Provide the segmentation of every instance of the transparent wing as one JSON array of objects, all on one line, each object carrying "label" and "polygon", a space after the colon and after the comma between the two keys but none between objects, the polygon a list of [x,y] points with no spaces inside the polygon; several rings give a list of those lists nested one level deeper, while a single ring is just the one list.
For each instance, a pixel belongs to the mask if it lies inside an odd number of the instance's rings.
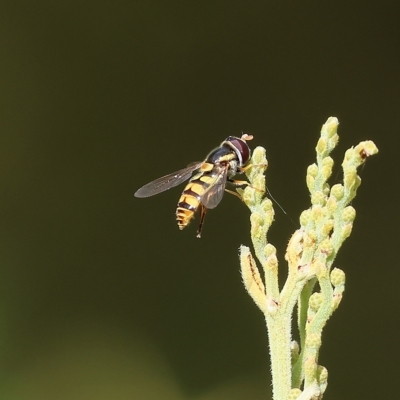
[{"label": "transparent wing", "polygon": [[139,189],[134,193],[135,197],[143,198],[152,196],[167,190],[180,184],[190,178],[195,170],[199,169],[203,162],[197,162],[191,164],[185,168],[162,177],[150,182]]},{"label": "transparent wing", "polygon": [[226,185],[228,173],[228,168],[223,168],[216,177],[215,183],[211,183],[209,188],[202,196],[200,200],[203,205],[208,209],[213,209],[219,204],[222,199]]}]

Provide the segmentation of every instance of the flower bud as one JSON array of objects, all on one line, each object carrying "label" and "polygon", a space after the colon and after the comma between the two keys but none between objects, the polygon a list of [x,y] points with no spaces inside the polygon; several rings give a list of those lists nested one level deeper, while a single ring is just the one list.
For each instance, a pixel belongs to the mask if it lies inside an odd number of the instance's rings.
[{"label": "flower bud", "polygon": [[332,285],[335,286],[343,285],[345,282],[345,275],[344,271],[338,268],[334,268],[331,272],[330,277]]},{"label": "flower bud", "polygon": [[302,212],[300,216],[300,224],[305,227],[309,223],[311,216],[311,212],[310,210],[306,210]]},{"label": "flower bud", "polygon": [[291,389],[288,395],[287,400],[295,400],[301,395],[302,391],[300,389],[296,388],[292,389]]},{"label": "flower bud", "polygon": [[313,163],[315,164],[310,165],[307,169],[307,175],[310,175],[315,178],[316,176],[317,178],[318,172],[318,168],[317,164]]},{"label": "flower bud", "polygon": [[331,195],[338,201],[339,201],[343,198],[344,194],[344,190],[343,185],[339,184],[335,184],[331,189]]},{"label": "flower bud", "polygon": [[342,220],[347,223],[349,222],[353,222],[356,216],[356,212],[354,208],[351,206],[345,207],[342,213]]},{"label": "flower bud", "polygon": [[317,312],[323,301],[322,293],[316,292],[310,296],[309,303],[309,307],[312,311]]},{"label": "flower bud", "polygon": [[314,205],[325,205],[326,199],[325,195],[320,191],[316,191],[312,193],[311,198],[311,204]]},{"label": "flower bud", "polygon": [[296,400],[302,393],[302,391],[300,389],[296,388],[292,389],[291,389],[288,395],[287,400]]}]

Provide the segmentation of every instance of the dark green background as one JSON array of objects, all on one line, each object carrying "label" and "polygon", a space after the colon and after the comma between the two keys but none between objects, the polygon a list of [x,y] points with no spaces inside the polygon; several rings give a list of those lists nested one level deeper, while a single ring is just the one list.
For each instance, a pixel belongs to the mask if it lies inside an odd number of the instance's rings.
[{"label": "dark green background", "polygon": [[[345,149],[365,139],[373,139],[381,151],[361,171],[363,183],[353,204],[358,211],[353,234],[340,253],[336,264],[347,272],[347,286],[343,303],[326,327],[320,361],[331,373],[326,399],[364,399],[395,398],[398,393],[399,327],[398,197],[399,110],[399,16],[397,2],[331,1],[27,1],[0,1],[0,317],[1,362],[0,398],[7,399],[265,399],[269,390],[268,351],[262,316],[242,287],[237,256],[239,244],[250,244],[248,210],[228,194],[219,207],[207,216],[202,240],[195,239],[196,222],[182,232],[177,229],[174,212],[180,188],[146,200],[133,198],[135,190],[146,182],[201,159],[228,135],[254,134],[253,146],[265,146],[270,165],[267,178],[270,190],[294,221],[309,204],[305,181],[306,167],[314,161],[314,149],[320,127],[331,114],[339,118],[341,143],[333,155],[339,166]],[[279,209],[269,239],[279,248],[282,276],[285,272],[284,250],[294,226]]]}]

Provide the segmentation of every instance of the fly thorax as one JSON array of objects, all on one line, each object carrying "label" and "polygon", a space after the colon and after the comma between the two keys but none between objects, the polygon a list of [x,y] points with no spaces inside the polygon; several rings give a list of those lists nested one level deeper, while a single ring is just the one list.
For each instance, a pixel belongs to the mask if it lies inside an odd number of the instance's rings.
[{"label": "fly thorax", "polygon": [[236,159],[232,159],[234,160],[229,161],[229,169],[228,174],[229,178],[230,178],[237,174],[238,166],[238,161]]}]

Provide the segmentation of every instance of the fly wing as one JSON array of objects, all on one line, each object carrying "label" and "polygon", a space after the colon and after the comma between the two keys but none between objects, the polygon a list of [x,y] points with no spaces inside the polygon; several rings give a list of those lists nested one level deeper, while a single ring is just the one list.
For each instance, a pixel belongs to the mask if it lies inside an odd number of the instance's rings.
[{"label": "fly wing", "polygon": [[216,177],[216,181],[213,183],[211,183],[209,188],[202,196],[200,200],[203,205],[208,209],[213,209],[219,204],[222,199],[226,185],[228,173],[228,168],[223,168]]},{"label": "fly wing", "polygon": [[187,180],[192,176],[193,172],[200,168],[203,162],[197,162],[191,164],[185,168],[162,177],[150,182],[139,189],[134,193],[135,197],[143,198],[152,196],[167,190],[178,185]]}]

